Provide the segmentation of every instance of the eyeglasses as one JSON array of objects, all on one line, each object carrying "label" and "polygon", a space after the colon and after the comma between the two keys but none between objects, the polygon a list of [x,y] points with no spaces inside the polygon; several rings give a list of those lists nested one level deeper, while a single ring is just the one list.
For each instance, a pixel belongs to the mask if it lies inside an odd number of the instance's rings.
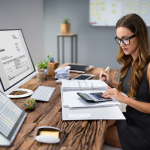
[{"label": "eyeglasses", "polygon": [[132,35],[131,37],[127,37],[120,39],[119,40],[116,36],[115,38],[115,42],[116,41],[118,45],[121,45],[121,40],[123,44],[128,45],[130,44],[130,39],[136,36],[134,35],[136,34]]}]

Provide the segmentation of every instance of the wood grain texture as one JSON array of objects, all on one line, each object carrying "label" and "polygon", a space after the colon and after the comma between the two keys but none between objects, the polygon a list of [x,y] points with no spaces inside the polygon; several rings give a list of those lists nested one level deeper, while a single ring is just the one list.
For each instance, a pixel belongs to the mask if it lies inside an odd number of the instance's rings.
[{"label": "wood grain texture", "polygon": [[[21,88],[26,88],[35,91],[38,86],[40,85],[44,86],[55,87],[56,88],[49,102],[43,102],[37,101],[36,109],[32,110],[27,110],[24,105],[24,101],[28,98],[17,99],[13,99],[14,102],[20,107],[28,113],[27,117],[24,122],[12,145],[9,147],[0,147],[0,150],[100,150],[102,149],[105,135],[107,126],[107,122],[106,120],[84,121],[63,121],[62,118],[61,99],[60,84],[55,83],[55,81],[54,77],[48,77],[47,81],[40,82],[42,81],[37,81],[36,76],[31,79],[21,86]],[[56,127],[60,129],[60,143],[56,144],[46,144],[35,141],[35,136],[37,135],[38,127],[40,127],[41,126],[51,126]],[[104,68],[94,68],[94,69],[86,73],[89,74],[94,74],[93,80],[99,80],[100,71],[104,71],[106,69]],[[109,73],[115,82],[116,81],[118,77],[119,71],[114,69],[113,69],[109,71]],[[71,73],[71,78],[75,77],[80,74],[75,73]],[[17,95],[20,92],[16,92]]]},{"label": "wood grain texture", "polygon": [[57,34],[57,36],[76,36],[78,34],[72,33],[65,34],[59,33],[61,34]]}]

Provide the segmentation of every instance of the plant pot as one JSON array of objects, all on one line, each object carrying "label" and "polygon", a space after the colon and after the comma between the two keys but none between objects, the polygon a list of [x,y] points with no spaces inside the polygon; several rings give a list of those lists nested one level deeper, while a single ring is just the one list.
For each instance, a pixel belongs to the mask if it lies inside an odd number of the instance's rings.
[{"label": "plant pot", "polygon": [[61,23],[61,32],[65,34],[70,32],[70,24]]},{"label": "plant pot", "polygon": [[37,72],[37,80],[39,81],[43,81],[47,79],[47,75],[48,75],[49,68],[46,69],[42,69],[36,68]]}]

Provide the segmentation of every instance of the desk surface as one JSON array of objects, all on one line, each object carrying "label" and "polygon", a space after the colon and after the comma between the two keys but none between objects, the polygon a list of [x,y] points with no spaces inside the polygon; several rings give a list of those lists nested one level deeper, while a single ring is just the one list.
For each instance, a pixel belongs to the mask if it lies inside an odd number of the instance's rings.
[{"label": "desk surface", "polygon": [[[24,122],[11,147],[0,147],[1,150],[14,149],[20,150],[29,149],[33,149],[37,150],[40,149],[69,150],[77,150],[81,149],[88,150],[97,150],[97,149],[101,150],[103,146],[104,138],[106,132],[107,122],[106,120],[86,121],[62,121],[61,95],[60,88],[60,84],[55,83],[55,78],[53,77],[48,77],[48,80],[41,82],[42,81],[37,81],[36,77],[34,77],[28,81],[23,85],[22,84],[21,88],[26,88],[35,91],[36,89],[39,85],[46,86],[54,87],[56,88],[49,102],[48,103],[44,102],[39,102],[38,100],[35,110],[27,110],[24,105],[24,102],[26,98],[18,99],[13,99],[14,102],[24,110],[28,113],[27,117]],[[37,129],[41,126],[51,126],[56,127],[60,129],[60,143],[56,144],[43,144],[36,141],[35,142],[35,137],[37,133]],[[105,71],[105,68],[94,68],[94,69],[88,72],[88,74],[94,74],[94,78],[91,78],[97,80],[99,79],[99,74],[101,70]],[[110,69],[109,74],[112,76],[113,80],[117,81],[119,71],[114,69]],[[72,78],[78,75],[80,75],[76,73],[71,73],[71,78]]]}]

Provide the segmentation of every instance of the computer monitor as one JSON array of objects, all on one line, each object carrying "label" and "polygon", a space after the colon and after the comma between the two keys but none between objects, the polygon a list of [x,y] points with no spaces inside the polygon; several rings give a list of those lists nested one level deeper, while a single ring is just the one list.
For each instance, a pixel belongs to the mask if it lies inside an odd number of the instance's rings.
[{"label": "computer monitor", "polygon": [[[7,95],[14,91],[20,86],[24,83],[31,78],[36,75],[36,71],[30,54],[21,29],[9,29],[7,30],[0,30],[0,90],[6,94]],[[28,96],[32,94],[32,91],[31,91],[27,89],[25,91],[29,92],[26,94],[21,95],[17,96],[8,96],[11,98],[18,98]]]}]

